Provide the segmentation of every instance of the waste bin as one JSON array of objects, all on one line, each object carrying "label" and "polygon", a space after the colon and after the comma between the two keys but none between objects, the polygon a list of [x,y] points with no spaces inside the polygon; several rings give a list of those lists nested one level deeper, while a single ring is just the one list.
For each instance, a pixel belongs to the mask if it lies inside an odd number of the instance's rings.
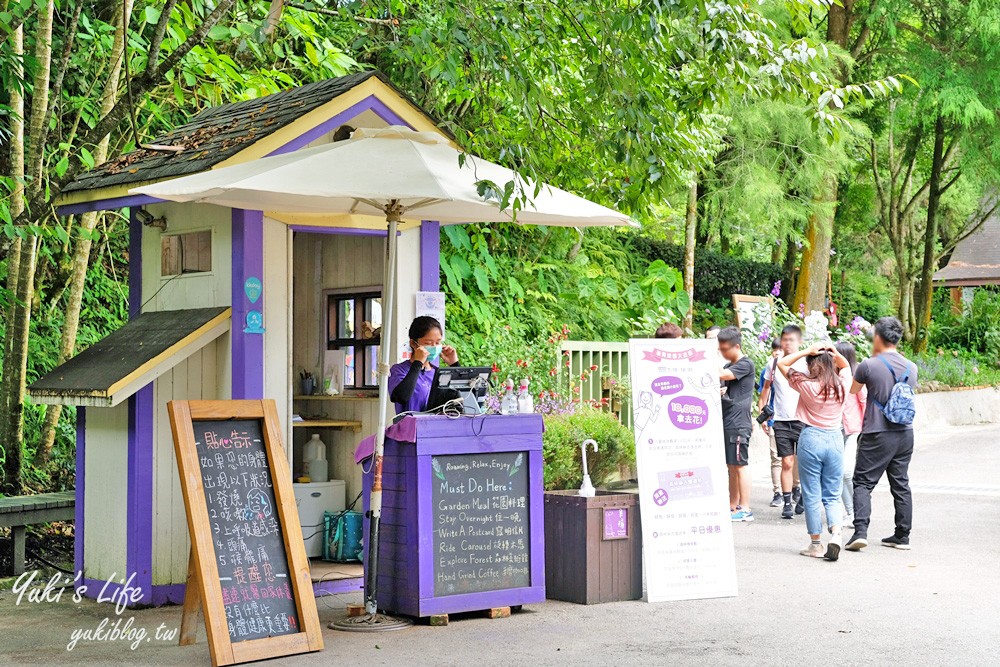
[{"label": "waste bin", "polygon": [[544,510],[545,538],[545,570],[546,594],[548,598],[584,604],[640,599],[642,595],[642,541],[637,494],[611,492],[598,490],[595,497],[581,497],[576,490],[546,492]]}]

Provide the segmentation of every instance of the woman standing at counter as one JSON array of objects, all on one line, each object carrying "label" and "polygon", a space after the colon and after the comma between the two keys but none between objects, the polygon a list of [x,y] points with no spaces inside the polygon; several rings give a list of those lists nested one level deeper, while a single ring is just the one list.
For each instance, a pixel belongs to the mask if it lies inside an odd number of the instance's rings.
[{"label": "woman standing at counter", "polygon": [[459,360],[454,346],[442,345],[443,337],[443,328],[439,321],[429,316],[421,316],[414,319],[409,328],[408,335],[412,354],[411,358],[391,367],[388,386],[391,400],[395,403],[397,415],[404,412],[424,412],[427,408],[435,372],[441,361],[450,366],[455,366]]}]

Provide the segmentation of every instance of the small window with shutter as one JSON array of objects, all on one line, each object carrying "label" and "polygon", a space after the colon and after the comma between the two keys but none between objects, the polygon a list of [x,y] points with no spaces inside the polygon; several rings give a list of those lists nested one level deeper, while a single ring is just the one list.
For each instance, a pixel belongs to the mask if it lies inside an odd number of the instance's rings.
[{"label": "small window with shutter", "polygon": [[161,235],[161,276],[165,277],[185,274],[209,272],[212,270],[212,230],[205,230],[177,234]]}]

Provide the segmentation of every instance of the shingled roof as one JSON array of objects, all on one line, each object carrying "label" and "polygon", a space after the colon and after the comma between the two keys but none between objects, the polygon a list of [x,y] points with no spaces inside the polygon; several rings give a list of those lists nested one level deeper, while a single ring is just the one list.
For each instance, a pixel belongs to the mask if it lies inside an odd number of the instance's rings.
[{"label": "shingled roof", "polygon": [[947,265],[935,273],[934,279],[940,286],[951,287],[990,285],[1000,284],[1000,213],[994,212],[983,224],[978,231],[961,241],[955,248]]},{"label": "shingled roof", "polygon": [[379,72],[368,71],[322,81],[271,94],[260,98],[209,108],[199,113],[190,121],[153,140],[151,144],[183,147],[179,152],[139,149],[107,162],[79,176],[62,191],[67,193],[176,177],[208,170],[263,138],[373,77],[391,86],[387,78]]}]

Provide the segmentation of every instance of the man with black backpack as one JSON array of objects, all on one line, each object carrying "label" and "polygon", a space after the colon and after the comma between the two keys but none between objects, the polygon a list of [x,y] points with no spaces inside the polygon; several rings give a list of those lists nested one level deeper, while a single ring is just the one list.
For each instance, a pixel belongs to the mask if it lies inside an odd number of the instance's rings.
[{"label": "man with black backpack", "polygon": [[844,548],[850,551],[859,551],[868,545],[867,536],[871,512],[871,493],[882,476],[886,474],[895,505],[895,533],[881,540],[884,546],[902,549],[910,549],[909,537],[912,524],[912,499],[908,478],[908,467],[912,456],[914,443],[912,425],[914,414],[913,388],[917,385],[917,367],[897,351],[896,347],[903,335],[903,326],[895,317],[883,317],[874,324],[873,356],[857,366],[851,393],[855,394],[867,387],[868,399],[859,442],[854,477],[855,533]]}]

